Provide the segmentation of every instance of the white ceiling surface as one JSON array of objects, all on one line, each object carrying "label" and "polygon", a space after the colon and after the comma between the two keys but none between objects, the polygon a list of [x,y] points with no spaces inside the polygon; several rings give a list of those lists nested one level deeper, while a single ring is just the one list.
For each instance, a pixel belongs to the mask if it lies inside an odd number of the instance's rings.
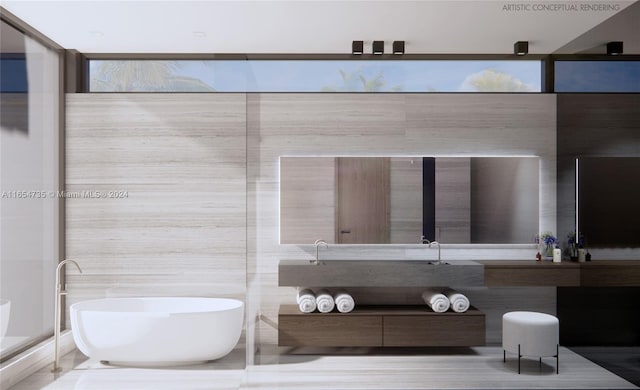
[{"label": "white ceiling surface", "polygon": [[[2,0],[1,5],[65,48],[87,53],[351,53],[351,40],[365,40],[365,52],[371,52],[371,40],[385,40],[387,45],[385,51],[389,53],[392,40],[406,40],[406,53],[452,53],[489,54],[512,53],[514,41],[529,40],[529,52],[533,54],[552,53],[620,11],[504,11],[505,4],[524,4],[594,4],[617,5],[621,11],[635,1],[547,1],[541,0],[520,2],[508,1],[357,1],[353,0],[331,1],[305,0],[285,1],[60,1]],[[195,36],[194,32],[206,33],[204,37]],[[595,47],[603,42],[594,42]]]}]

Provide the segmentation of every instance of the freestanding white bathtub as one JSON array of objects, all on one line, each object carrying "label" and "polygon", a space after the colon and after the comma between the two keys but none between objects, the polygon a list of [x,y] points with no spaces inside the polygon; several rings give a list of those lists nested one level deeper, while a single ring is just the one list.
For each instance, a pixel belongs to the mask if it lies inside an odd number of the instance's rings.
[{"label": "freestanding white bathtub", "polygon": [[4,338],[6,334],[8,327],[10,315],[11,303],[9,300],[1,299],[0,302],[0,338]]},{"label": "freestanding white bathtub", "polygon": [[211,298],[157,298],[111,298],[85,301],[73,304],[70,308],[71,325],[75,342],[80,351],[91,358],[115,364],[145,366],[177,365],[190,364],[221,358],[231,352],[239,340],[243,324],[244,308],[243,302],[235,299]]}]

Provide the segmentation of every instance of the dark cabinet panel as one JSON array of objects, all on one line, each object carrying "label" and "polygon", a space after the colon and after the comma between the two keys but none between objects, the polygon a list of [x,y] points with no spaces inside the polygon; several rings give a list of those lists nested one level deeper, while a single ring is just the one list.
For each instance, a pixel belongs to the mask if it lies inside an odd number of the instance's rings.
[{"label": "dark cabinet panel", "polygon": [[478,261],[484,265],[485,281],[485,286],[580,286],[580,264],[568,262],[556,263],[548,261]]},{"label": "dark cabinet panel", "polygon": [[299,312],[296,305],[281,305],[279,315],[279,346],[321,346],[346,347],[367,346],[371,347],[384,346],[396,347],[401,346],[470,346],[485,345],[485,315],[474,307],[464,313],[447,312],[443,313],[435,313],[424,305],[414,306],[362,306],[350,313],[312,313],[306,314]]},{"label": "dark cabinet panel", "polygon": [[383,342],[384,346],[402,347],[407,346],[474,346],[485,345],[485,316],[477,310],[473,309],[465,313],[432,313],[428,315],[408,316],[385,316],[383,326]]},{"label": "dark cabinet panel", "polygon": [[279,317],[278,332],[278,346],[320,346],[347,347],[370,346],[382,346],[382,316],[361,316],[338,313],[340,314],[297,314],[289,315],[280,313]]}]

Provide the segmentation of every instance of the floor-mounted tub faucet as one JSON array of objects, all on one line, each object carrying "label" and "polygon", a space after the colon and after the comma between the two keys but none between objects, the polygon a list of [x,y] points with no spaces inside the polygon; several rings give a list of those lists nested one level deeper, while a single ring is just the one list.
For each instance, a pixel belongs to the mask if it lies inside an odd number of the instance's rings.
[{"label": "floor-mounted tub faucet", "polygon": [[323,246],[328,249],[328,245],[325,240],[319,239],[314,242],[316,255],[315,262],[316,265],[319,265],[319,247],[322,246]]},{"label": "floor-mounted tub faucet", "polygon": [[63,288],[60,282],[62,267],[68,263],[73,263],[81,274],[83,272],[76,261],[68,259],[59,263],[56,270],[56,281],[55,279],[56,288],[55,305],[54,309],[55,313],[54,326],[54,362],[52,372],[57,372],[61,370],[60,365],[60,351],[59,344],[61,321],[61,314],[60,305],[62,296],[67,294],[66,288]]}]

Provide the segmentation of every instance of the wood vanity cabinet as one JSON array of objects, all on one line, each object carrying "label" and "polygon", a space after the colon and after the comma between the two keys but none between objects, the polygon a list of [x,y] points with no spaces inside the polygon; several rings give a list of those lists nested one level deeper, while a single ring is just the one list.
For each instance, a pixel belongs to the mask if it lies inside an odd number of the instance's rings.
[{"label": "wood vanity cabinet", "polygon": [[554,263],[550,261],[511,261],[507,260],[489,261],[476,261],[484,266],[484,284],[487,286],[580,286],[580,265],[577,263],[566,262],[558,263]]},{"label": "wood vanity cabinet", "polygon": [[594,261],[580,264],[580,285],[587,287],[636,287],[640,286],[640,261],[636,260],[611,260],[599,261]]},{"label": "wood vanity cabinet", "polygon": [[640,260],[597,260],[583,263],[564,261],[560,263],[555,263],[548,261],[517,261],[502,260],[494,261],[481,260],[477,262],[484,266],[484,285],[489,286],[546,286],[569,287],[603,287],[640,286]]},{"label": "wood vanity cabinet", "polygon": [[415,346],[442,346],[446,347],[461,346],[480,346],[485,345],[485,315],[474,307],[464,313],[447,312],[443,313],[435,313],[427,309],[422,308],[420,313],[411,313],[415,310],[398,311],[392,315],[383,316],[383,345],[400,347]]},{"label": "wood vanity cabinet", "polygon": [[350,313],[301,313],[295,305],[281,305],[279,313],[278,345],[282,346],[374,347],[386,346],[393,347],[462,346],[472,346],[485,345],[485,315],[474,307],[464,313],[447,312],[443,313],[436,313],[424,305],[418,306],[360,306]]},{"label": "wood vanity cabinet", "polygon": [[353,314],[331,313],[301,313],[295,305],[281,305],[278,322],[278,345],[283,346],[306,346],[349,347],[382,346],[382,317],[378,315],[369,315],[366,310],[359,310]]},{"label": "wood vanity cabinet", "polygon": [[[333,287],[348,286],[356,288],[375,286],[381,288],[402,286],[408,289],[432,285],[452,285],[497,287],[502,286],[612,287],[640,287],[640,260],[596,260],[588,263],[509,260],[487,260],[459,262],[457,266],[446,266],[436,269],[424,262],[408,261],[355,261],[327,261],[319,265],[309,265],[308,261],[281,261],[279,267],[279,286],[296,286],[300,285]],[[435,313],[424,304],[412,306],[415,302],[409,305],[402,304],[391,306],[358,305],[352,313],[301,313],[296,305],[281,305],[278,317],[278,345],[283,346],[380,347],[485,346],[485,314],[473,307],[465,313]],[[581,307],[579,313],[586,313],[585,309]],[[572,336],[579,334],[573,331]]]}]

